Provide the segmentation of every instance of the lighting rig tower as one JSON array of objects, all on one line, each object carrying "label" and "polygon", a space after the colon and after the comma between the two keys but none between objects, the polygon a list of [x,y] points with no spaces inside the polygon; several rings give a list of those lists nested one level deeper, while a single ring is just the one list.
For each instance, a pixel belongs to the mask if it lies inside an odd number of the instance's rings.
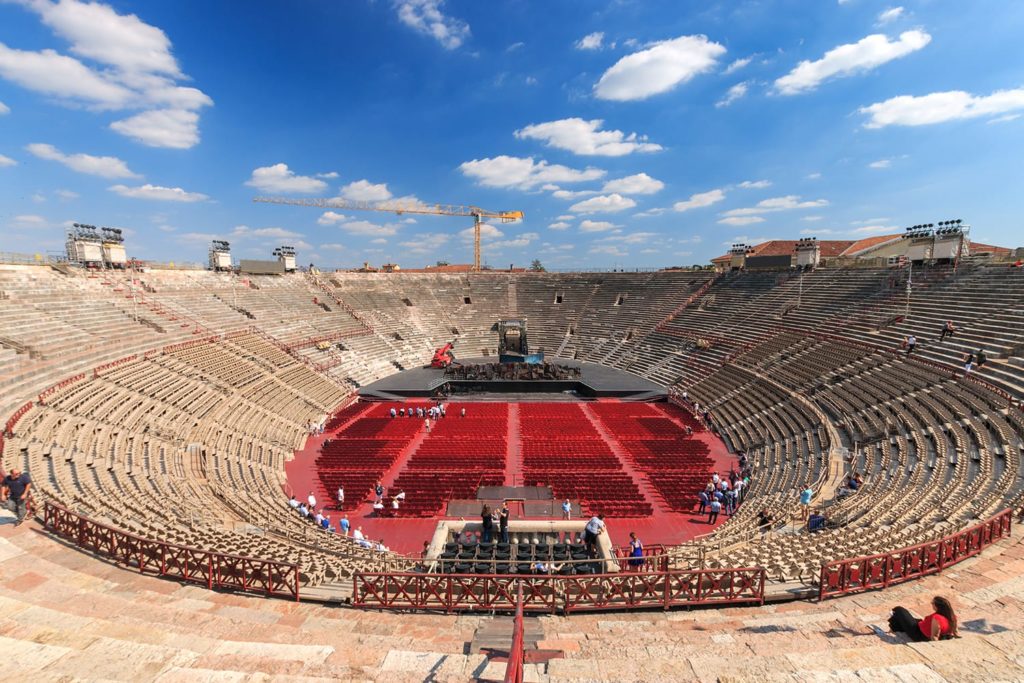
[{"label": "lighting rig tower", "polygon": [[102,267],[103,261],[103,239],[98,228],[94,225],[74,223],[72,228],[68,229],[66,236],[66,252],[69,261],[89,267]]},{"label": "lighting rig tower", "polygon": [[293,246],[284,245],[275,249],[273,253],[284,266],[285,272],[296,272],[296,252]]},{"label": "lighting rig tower", "polygon": [[212,271],[217,272],[221,272],[230,271],[232,268],[229,242],[221,240],[213,240],[209,252],[209,266]]}]

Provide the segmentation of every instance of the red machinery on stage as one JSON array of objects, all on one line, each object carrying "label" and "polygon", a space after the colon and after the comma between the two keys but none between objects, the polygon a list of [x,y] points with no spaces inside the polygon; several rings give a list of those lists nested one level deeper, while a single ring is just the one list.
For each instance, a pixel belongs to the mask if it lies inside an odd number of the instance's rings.
[{"label": "red machinery on stage", "polygon": [[452,351],[453,347],[452,343],[447,343],[435,351],[431,364],[431,368],[448,368],[454,361],[454,355]]}]

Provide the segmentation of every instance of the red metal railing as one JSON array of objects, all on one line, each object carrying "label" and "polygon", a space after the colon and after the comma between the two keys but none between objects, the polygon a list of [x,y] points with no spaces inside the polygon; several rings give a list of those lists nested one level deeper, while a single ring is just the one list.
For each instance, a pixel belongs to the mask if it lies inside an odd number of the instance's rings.
[{"label": "red metal railing", "polygon": [[517,598],[516,613],[514,618],[513,637],[509,653],[504,682],[509,683],[522,683],[524,675],[525,654],[524,647],[524,620],[522,587],[520,583],[517,590]]},{"label": "red metal railing", "polygon": [[37,402],[42,405],[45,404],[46,399],[60,389],[82,380],[86,377],[84,373],[81,373],[65,379],[53,385],[39,393],[37,397]]},{"label": "red metal railing", "polygon": [[516,588],[523,589],[523,610],[533,612],[566,613],[583,610],[604,610],[745,603],[762,603],[764,598],[765,570],[759,567],[709,570],[681,570],[626,572],[588,575],[542,576],[479,574],[370,573],[361,571],[354,576],[353,605],[359,607],[456,611],[491,610],[513,611],[517,609]]},{"label": "red metal railing", "polygon": [[977,554],[993,543],[1010,535],[1012,520],[1012,509],[1007,509],[979,524],[944,538],[885,553],[841,560],[822,564],[819,586],[819,600],[874,589],[883,588],[938,572],[952,565]]},{"label": "red metal railing", "polygon": [[100,376],[107,371],[129,362],[133,361],[137,359],[137,354],[134,354],[100,365],[93,370],[93,377],[95,378]]},{"label": "red metal railing", "polygon": [[7,422],[5,426],[4,433],[7,436],[14,436],[14,429],[18,422],[33,406],[33,402],[29,401],[18,409]]},{"label": "red metal railing", "polygon": [[291,598],[298,602],[300,589],[298,565],[196,549],[144,538],[103,524],[73,512],[48,500],[44,507],[44,525],[51,532],[74,543],[85,550],[107,557],[122,565],[138,568],[140,573],[151,573],[205,586],[210,589],[219,588]]}]

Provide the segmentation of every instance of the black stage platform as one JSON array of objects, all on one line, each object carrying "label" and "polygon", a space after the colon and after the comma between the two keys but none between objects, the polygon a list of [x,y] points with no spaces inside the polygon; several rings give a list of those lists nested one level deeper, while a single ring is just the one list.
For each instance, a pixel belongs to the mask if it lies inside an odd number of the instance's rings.
[{"label": "black stage platform", "polygon": [[[383,400],[399,400],[405,398],[435,396],[440,389],[453,399],[488,398],[492,400],[508,400],[510,394],[546,400],[561,394],[585,398],[611,397],[645,401],[662,399],[667,394],[662,387],[641,377],[624,371],[595,364],[570,360],[556,359],[556,364],[580,368],[580,378],[571,380],[446,380],[443,370],[428,367],[409,369],[382,379],[359,389],[359,395],[365,398]],[[460,358],[459,362],[467,365],[494,363],[495,358]]]}]

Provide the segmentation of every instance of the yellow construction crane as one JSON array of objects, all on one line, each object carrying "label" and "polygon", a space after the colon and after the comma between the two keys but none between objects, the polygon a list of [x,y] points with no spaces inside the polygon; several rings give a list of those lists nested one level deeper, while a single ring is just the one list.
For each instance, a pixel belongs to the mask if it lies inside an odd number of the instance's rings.
[{"label": "yellow construction crane", "polygon": [[255,197],[253,201],[259,203],[279,204],[320,208],[334,208],[348,210],[361,210],[394,213],[398,215],[409,214],[474,217],[474,270],[479,271],[481,267],[481,226],[484,219],[495,219],[503,223],[509,223],[523,219],[524,215],[523,211],[488,211],[475,206],[447,204],[427,204],[420,202],[387,201],[381,202],[354,201],[341,198],[297,198],[275,197]]}]

